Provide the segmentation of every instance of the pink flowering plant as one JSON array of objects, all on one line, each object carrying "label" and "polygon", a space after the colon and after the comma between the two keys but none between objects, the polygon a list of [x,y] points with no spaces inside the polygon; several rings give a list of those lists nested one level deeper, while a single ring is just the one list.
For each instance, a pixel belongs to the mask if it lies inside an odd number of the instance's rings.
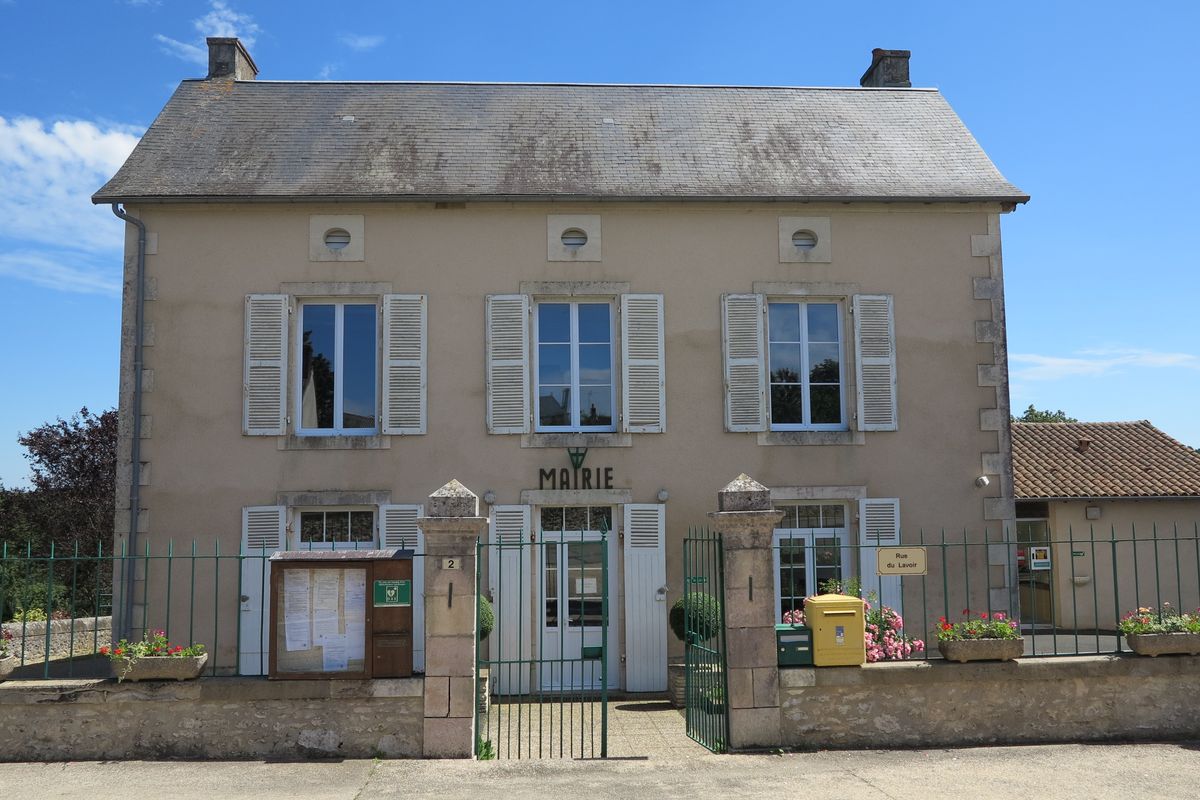
[{"label": "pink flowering plant", "polygon": [[10,643],[13,638],[12,633],[6,629],[0,629],[0,658],[4,658],[10,656]]},{"label": "pink flowering plant", "polygon": [[[923,640],[908,636],[903,632],[904,622],[902,616],[889,606],[875,605],[877,598],[874,592],[863,593],[861,584],[856,577],[844,581],[832,580],[821,583],[820,590],[827,594],[840,594],[859,597],[864,600],[865,614],[865,640],[867,661],[872,663],[887,660],[904,660],[914,653],[924,651],[926,645]],[[783,623],[806,625],[803,607],[783,613]]]},{"label": "pink flowering plant", "polygon": [[133,663],[140,658],[154,657],[161,658],[191,658],[201,656],[205,651],[204,644],[193,644],[187,647],[170,643],[164,630],[148,631],[140,641],[132,643],[122,638],[113,648],[101,647],[98,653],[108,656],[118,667],[118,681],[122,681],[132,668]]},{"label": "pink flowering plant", "polygon": [[952,641],[990,639],[1007,639],[1011,640],[1020,638],[1018,621],[1010,618],[1003,612],[972,612],[965,608],[962,613],[964,619],[953,623],[949,622],[945,616],[939,617],[937,627],[937,637],[939,641]]},{"label": "pink flowering plant", "polygon": [[1152,607],[1141,607],[1124,615],[1119,624],[1120,632],[1125,635],[1138,634],[1181,633],[1200,633],[1200,608],[1194,613],[1180,612],[1168,602],[1164,602],[1160,611]]}]

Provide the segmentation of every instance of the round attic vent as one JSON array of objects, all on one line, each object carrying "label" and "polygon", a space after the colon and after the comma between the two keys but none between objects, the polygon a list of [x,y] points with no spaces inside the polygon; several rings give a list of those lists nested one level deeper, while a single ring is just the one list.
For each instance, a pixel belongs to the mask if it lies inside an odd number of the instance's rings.
[{"label": "round attic vent", "polygon": [[351,240],[351,236],[349,232],[343,229],[335,228],[326,232],[324,238],[324,243],[329,250],[335,251],[339,251],[347,247]]},{"label": "round attic vent", "polygon": [[817,237],[815,233],[809,230],[798,230],[792,236],[792,243],[798,250],[805,251],[811,251],[817,246]]},{"label": "round attic vent", "polygon": [[562,233],[561,238],[561,243],[568,248],[577,249],[587,244],[588,238],[586,232],[578,228],[569,228]]}]

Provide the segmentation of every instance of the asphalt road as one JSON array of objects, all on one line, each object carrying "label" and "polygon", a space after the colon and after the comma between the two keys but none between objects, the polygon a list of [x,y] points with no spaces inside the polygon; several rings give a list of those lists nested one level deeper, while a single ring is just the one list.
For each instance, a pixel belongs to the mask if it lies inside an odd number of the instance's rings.
[{"label": "asphalt road", "polygon": [[247,762],[82,762],[39,764],[0,764],[0,796],[7,798],[127,798],[133,796],[187,798],[306,798],[340,800],[371,798],[538,798],[542,800],[587,800],[652,797],[722,800],[733,797],[777,798],[1096,798],[1196,798],[1200,793],[1200,742],[1158,744],[1030,746],[949,750],[827,752],[776,755],[704,756],[690,760],[618,759],[601,762],[344,761],[285,763]]}]

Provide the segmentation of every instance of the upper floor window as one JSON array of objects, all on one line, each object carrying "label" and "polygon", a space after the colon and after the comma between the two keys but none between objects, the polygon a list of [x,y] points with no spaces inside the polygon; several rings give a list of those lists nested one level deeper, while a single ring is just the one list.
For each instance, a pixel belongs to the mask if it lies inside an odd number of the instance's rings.
[{"label": "upper floor window", "polygon": [[534,370],[536,377],[536,429],[540,431],[613,431],[615,398],[614,365],[613,306],[606,302],[539,302],[536,306],[536,341]]},{"label": "upper floor window", "polygon": [[842,325],[840,304],[830,302],[797,301],[770,301],[768,305],[768,353],[770,421],[773,430],[845,429],[842,365]]},{"label": "upper floor window", "polygon": [[377,308],[374,300],[338,302],[306,302],[299,305],[301,349],[298,404],[299,434],[349,435],[374,434],[378,429],[377,354]]}]

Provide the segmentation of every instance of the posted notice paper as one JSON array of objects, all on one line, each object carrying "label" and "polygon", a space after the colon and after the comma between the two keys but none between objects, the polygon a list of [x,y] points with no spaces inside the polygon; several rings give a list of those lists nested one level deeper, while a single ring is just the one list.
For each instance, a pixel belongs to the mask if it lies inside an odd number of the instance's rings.
[{"label": "posted notice paper", "polygon": [[321,643],[323,658],[323,671],[346,671],[348,667],[348,661],[346,643],[346,637],[341,635],[325,636]]},{"label": "posted notice paper", "polygon": [[284,610],[285,648],[289,651],[299,651],[311,649],[309,604],[310,594],[310,574],[308,570],[300,569],[289,569],[284,571]]}]

